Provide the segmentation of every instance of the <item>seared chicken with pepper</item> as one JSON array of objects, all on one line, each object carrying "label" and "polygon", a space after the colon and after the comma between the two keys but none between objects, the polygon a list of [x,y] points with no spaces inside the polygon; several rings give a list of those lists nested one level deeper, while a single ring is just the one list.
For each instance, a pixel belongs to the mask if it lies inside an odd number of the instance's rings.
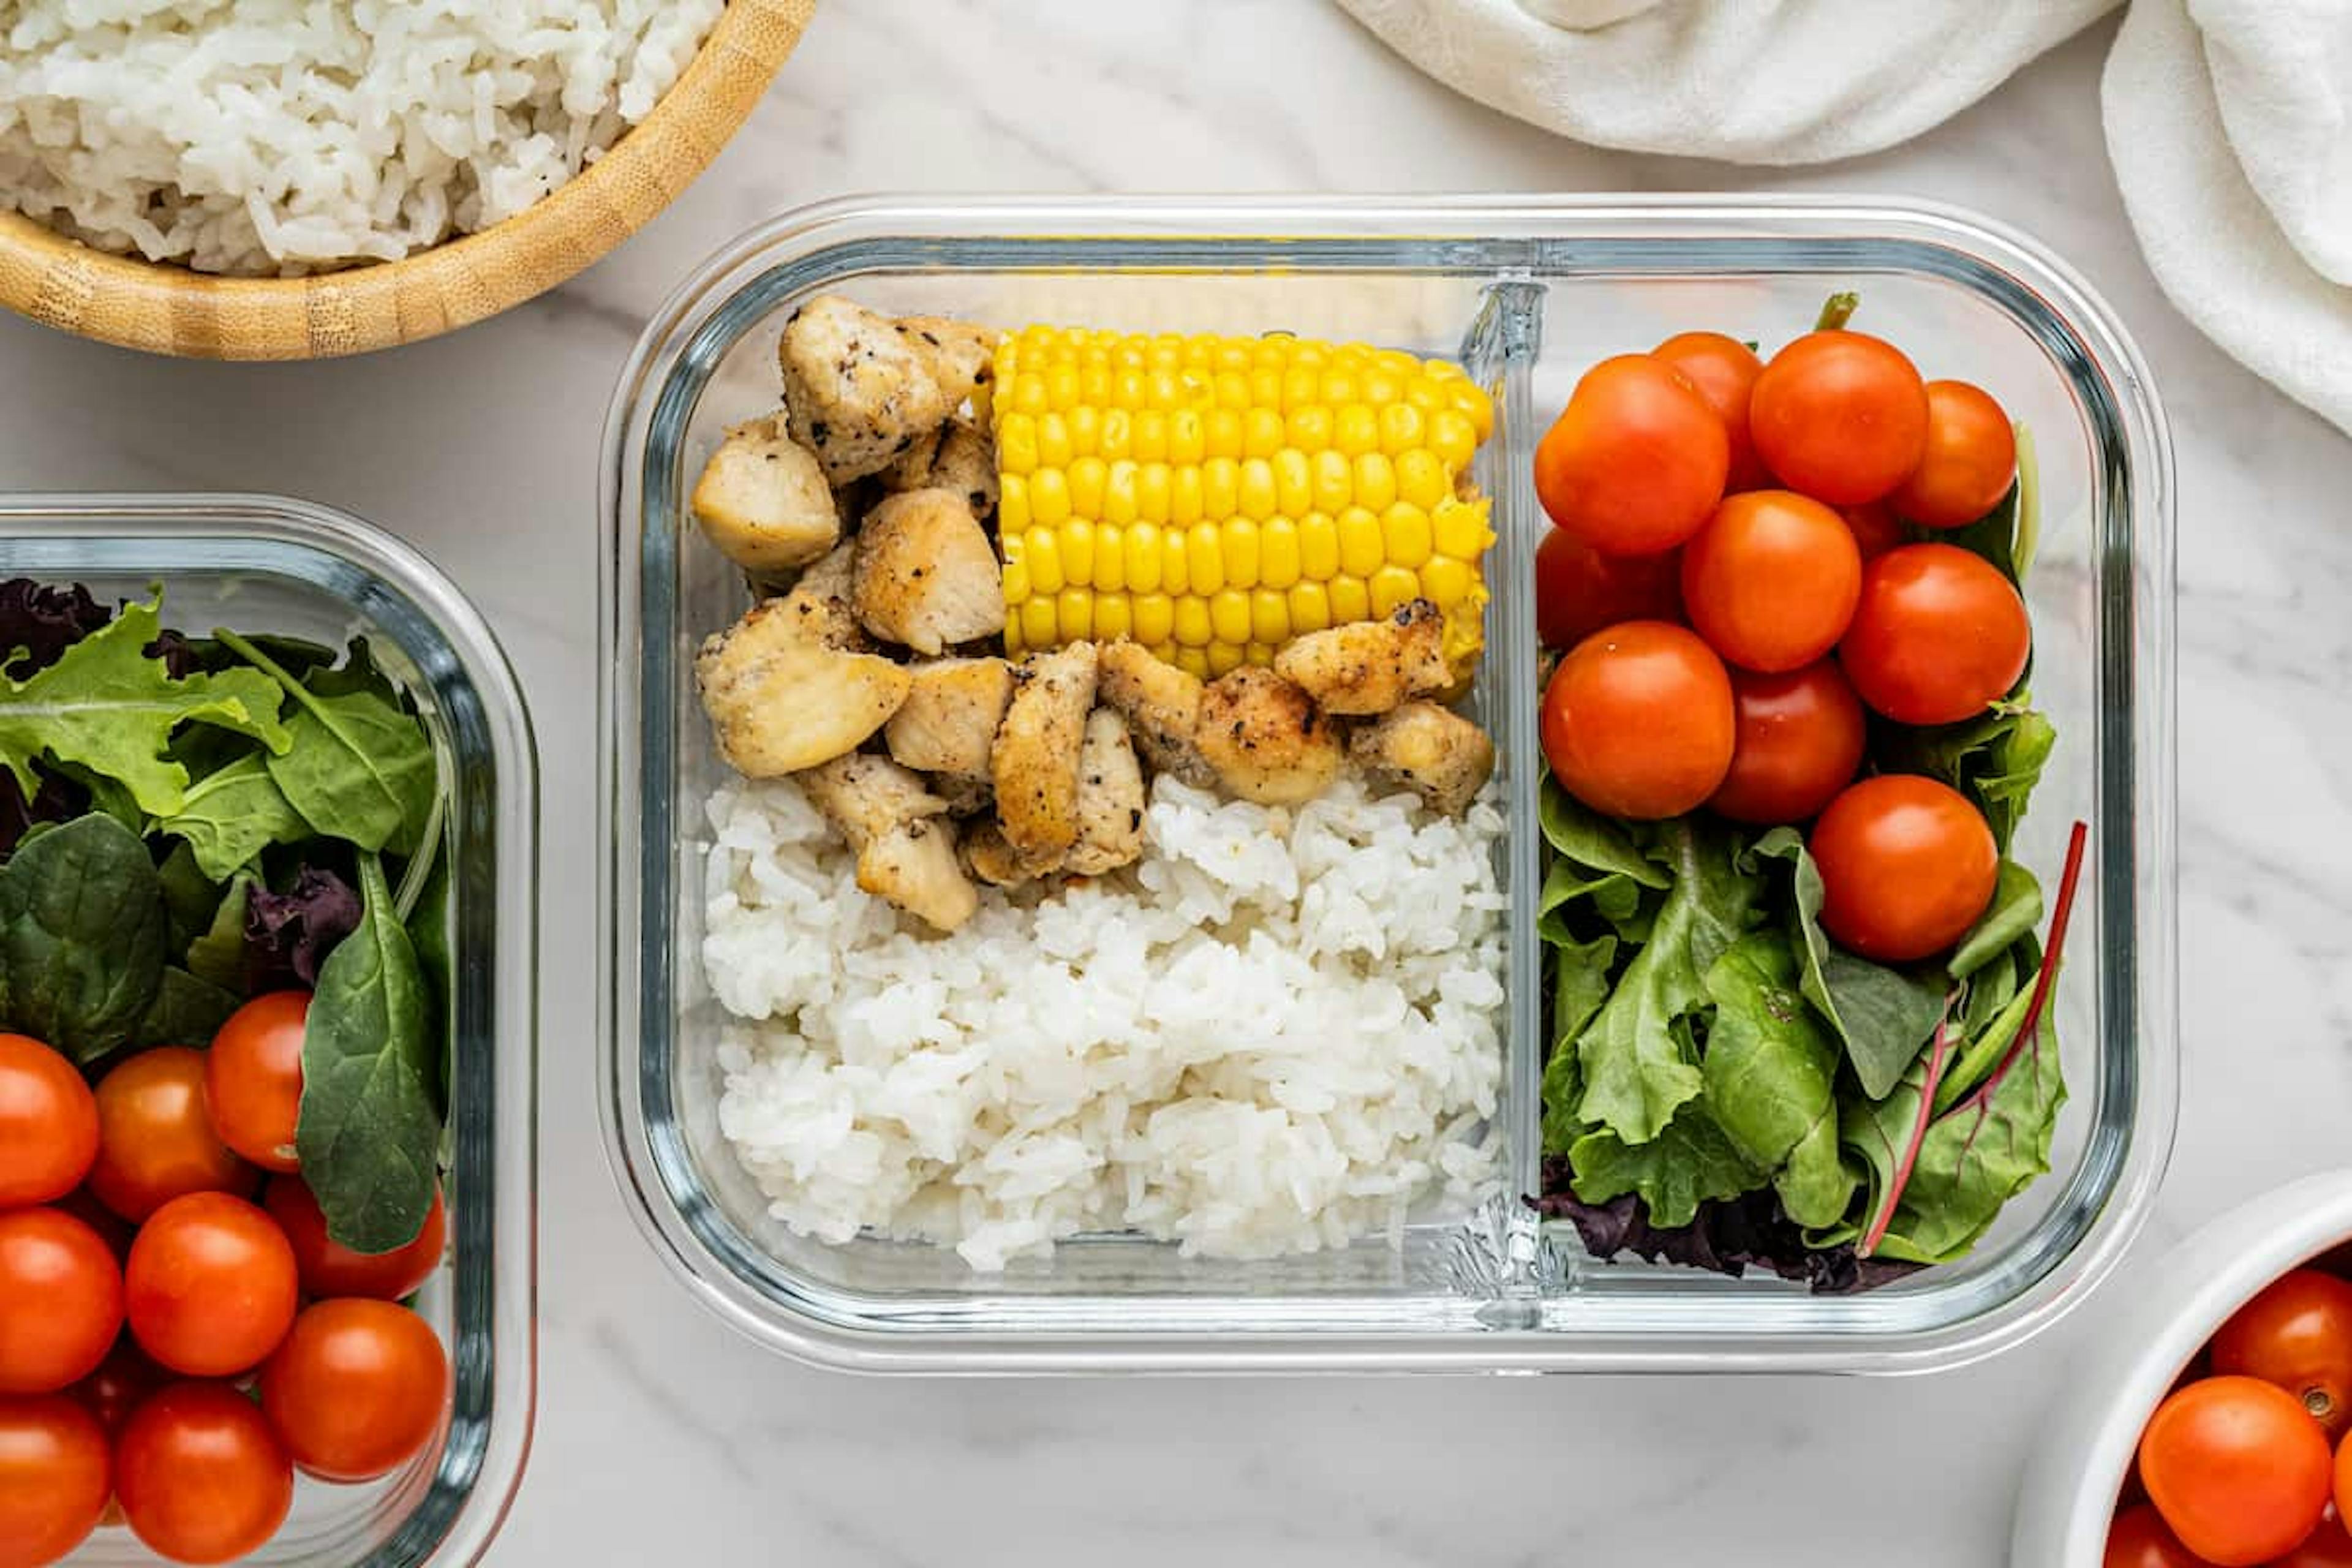
[{"label": "seared chicken with pepper", "polygon": [[1384,713],[1410,699],[1445,690],[1454,679],[1443,648],[1444,616],[1427,599],[1413,599],[1382,618],[1350,623],[1297,637],[1275,655],[1274,670],[1305,690],[1325,711],[1343,716]]},{"label": "seared chicken with pepper", "polygon": [[903,702],[912,683],[907,669],[885,658],[836,647],[826,638],[824,608],[789,597],[761,602],[726,632],[706,640],[696,662],[697,684],[726,762],[747,777],[773,777],[808,768],[852,751],[879,729]]},{"label": "seared chicken with pepper", "polygon": [[1202,692],[1194,742],[1228,794],[1262,805],[1297,805],[1317,797],[1337,778],[1341,757],[1340,742],[1332,724],[1299,687],[1270,670],[1244,666],[1210,682]]},{"label": "seared chicken with pepper", "polygon": [[859,534],[854,582],[854,603],[860,620],[876,637],[929,655],[940,654],[947,647],[992,636],[1003,630],[1005,616],[996,554],[971,508],[961,497],[942,489],[923,489],[891,496],[866,516]]},{"label": "seared chicken with pepper", "polygon": [[1094,705],[1097,681],[1097,647],[1091,643],[1080,643],[1028,659],[1015,671],[1018,683],[996,737],[992,763],[999,820],[1005,838],[1020,855],[1033,861],[1058,860],[1079,837],[1078,795],[1087,717]]},{"label": "seared chicken with pepper", "polygon": [[886,490],[895,492],[926,489],[942,489],[962,495],[976,516],[985,517],[993,511],[999,500],[999,481],[993,451],[985,435],[970,420],[958,416],[919,443],[876,477]]},{"label": "seared chicken with pepper", "polygon": [[1349,756],[1373,777],[1413,789],[1433,810],[1456,816],[1465,809],[1492,773],[1496,754],[1492,741],[1477,724],[1433,702],[1410,701],[1354,731],[1349,742]]},{"label": "seared chicken with pepper", "polygon": [[1099,875],[1140,858],[1147,797],[1141,769],[1129,738],[1128,723],[1116,710],[1101,706],[1086,718],[1077,798],[1079,837],[1062,862],[1065,869],[1084,876]]},{"label": "seared chicken with pepper", "polygon": [[1134,742],[1157,772],[1171,773],[1196,787],[1209,787],[1217,777],[1195,742],[1203,683],[1189,672],[1162,660],[1132,640],[1101,643],[1099,658],[1101,697],[1129,720]]},{"label": "seared chicken with pepper", "polygon": [[957,929],[977,910],[977,892],[957,861],[953,826],[943,819],[946,803],[929,792],[919,776],[886,758],[862,753],[835,758],[800,775],[803,791],[856,852],[858,887],[884,899],[944,932]]},{"label": "seared chicken with pepper", "polygon": [[784,419],[779,416],[734,426],[706,465],[689,503],[706,535],[721,552],[756,576],[771,576],[807,563],[832,549],[841,532],[833,496],[815,457],[787,436]]},{"label": "seared chicken with pepper", "polygon": [[992,779],[992,761],[996,733],[1013,693],[1014,676],[1004,659],[993,658],[942,658],[911,666],[912,685],[907,699],[884,728],[891,756],[907,767],[963,782],[986,785]]},{"label": "seared chicken with pepper", "polygon": [[933,371],[940,357],[930,347],[901,331],[897,322],[837,296],[819,296],[796,310],[782,331],[778,351],[792,431],[816,457],[829,483],[835,486],[879,471],[945,421],[963,395],[949,397]]}]

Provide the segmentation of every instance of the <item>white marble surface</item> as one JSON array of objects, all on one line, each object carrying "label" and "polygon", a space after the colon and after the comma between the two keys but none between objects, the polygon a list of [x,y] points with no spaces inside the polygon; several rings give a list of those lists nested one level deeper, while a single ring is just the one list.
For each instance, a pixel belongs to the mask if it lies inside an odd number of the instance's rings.
[{"label": "white marble surface", "polygon": [[1896,152],[1823,170],[1780,174],[1599,153],[1554,141],[1428,84],[1318,0],[828,0],[796,59],[718,167],[633,244],[556,296],[455,337],[357,363],[226,368],[142,360],[0,320],[0,488],[273,489],[334,501],[400,531],[429,551],[489,613],[534,702],[545,782],[541,1394],[535,1459],[492,1563],[1165,1565],[1215,1562],[1358,1568],[1853,1561],[1963,1568],[2001,1559],[2021,1434],[2132,1275],[2036,1343],[1990,1364],[1920,1380],[1380,1380],[1235,1383],[857,1381],[799,1369],[744,1344],[693,1307],[640,1241],[608,1176],[595,1118],[591,978],[594,458],[606,393],[646,312],[702,254],[745,226],[805,201],[856,190],[1519,190],[1743,188],[1907,192],[1980,207],[2038,234],[2086,271],[2135,331],[2168,395],[2179,450],[2183,1108],[2171,1177],[2141,1254],[2244,1194],[2344,1160],[2352,1110],[2352,836],[2344,831],[2352,748],[2351,444],[2214,353],[2165,304],[2134,252],[2100,142],[2095,91],[2106,26],[2038,63],[1990,102]]}]

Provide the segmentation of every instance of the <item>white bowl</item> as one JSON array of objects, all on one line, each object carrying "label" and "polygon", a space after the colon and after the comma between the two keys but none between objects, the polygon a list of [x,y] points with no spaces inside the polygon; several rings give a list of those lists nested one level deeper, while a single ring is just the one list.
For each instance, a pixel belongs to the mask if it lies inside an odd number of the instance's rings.
[{"label": "white bowl", "polygon": [[2117,1497],[2147,1417],[2199,1351],[2235,1310],[2284,1273],[2352,1240],[2352,1171],[2308,1177],[2252,1199],[2210,1222],[2175,1247],[2147,1273],[2125,1280],[2139,1296],[2117,1316],[2058,1395],[2025,1469],[2015,1515],[2011,1558],[2013,1568],[2098,1568]]}]

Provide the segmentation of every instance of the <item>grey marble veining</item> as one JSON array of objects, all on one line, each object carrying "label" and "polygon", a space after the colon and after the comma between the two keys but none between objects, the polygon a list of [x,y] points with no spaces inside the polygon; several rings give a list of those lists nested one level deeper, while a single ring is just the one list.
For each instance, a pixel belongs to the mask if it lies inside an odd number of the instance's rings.
[{"label": "grey marble veining", "polygon": [[639,322],[702,254],[749,224],[805,201],[859,190],[1825,190],[1910,193],[1979,207],[2038,235],[2080,266],[2131,325],[2162,384],[2179,440],[2183,1110],[2169,1183],[2137,1257],[2250,1192],[2346,1159],[2352,1094],[2352,445],[2226,361],[2166,306],[2133,247],[2101,145],[2095,88],[2107,27],[2058,50],[1989,101],[1906,148],[1825,169],[1759,174],[1570,146],[1468,103],[1422,79],[1318,0],[828,0],[797,58],[716,169],[620,253],[547,300],[454,337],[351,364],[234,368],[150,362],[0,320],[0,488],[274,489],[339,503],[407,534],[451,571],[493,619],[533,700],[545,779],[541,1402],[534,1461],[494,1563],[919,1565],[1277,1563],[1302,1568],[1901,1562],[1917,1568],[1980,1568],[2001,1557],[2021,1432],[2133,1279],[2132,1266],[2058,1329],[2020,1351],[1959,1373],[1911,1380],[1371,1380],[1196,1383],[856,1381],[802,1370],[752,1349],[693,1307],[638,1238],[607,1173],[595,1117],[591,999],[596,450],[607,394]]}]

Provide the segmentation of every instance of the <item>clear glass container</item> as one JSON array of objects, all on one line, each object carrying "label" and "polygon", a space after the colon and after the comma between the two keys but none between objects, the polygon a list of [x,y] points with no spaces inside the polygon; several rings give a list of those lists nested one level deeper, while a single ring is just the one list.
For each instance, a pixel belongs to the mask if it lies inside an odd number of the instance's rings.
[{"label": "clear glass container", "polygon": [[[415,1302],[451,1352],[455,1388],[451,1418],[436,1442],[396,1475],[357,1488],[299,1481],[291,1518],[269,1544],[241,1562],[321,1568],[448,1568],[478,1561],[503,1520],[522,1474],[532,1429],[535,1373],[536,757],[526,712],[511,671],[487,624],[445,576],[415,550],[350,515],[299,500],[262,496],[33,496],[0,497],[0,575],[84,584],[102,601],[164,589],[163,622],[197,636],[218,625],[334,644],[365,635],[380,663],[412,694],[453,775],[446,841],[453,889],[454,1160],[446,1184],[450,1253]],[[102,1529],[68,1561],[92,1568],[163,1563],[124,1529]]]},{"label": "clear glass container", "polygon": [[[2026,237],[1975,216],[1925,205],[1787,200],[1488,198],[1310,201],[846,201],[790,214],[721,249],[654,317],[616,391],[604,451],[604,1107],[612,1159],[647,1235],[699,1300],[755,1339],[808,1360],[863,1370],[1907,1370],[1948,1365],[2014,1342],[2053,1320],[2103,1276],[2139,1226],[2168,1154],[2175,1110],[2170,452],[2163,417],[2141,360],[2112,313],[2072,270]],[[738,574],[691,534],[682,498],[725,426],[778,405],[775,340],[794,303],[830,289],[887,310],[1161,330],[1287,331],[1454,356],[1497,394],[1502,418],[1475,476],[1496,501],[1487,658],[1473,701],[1496,736],[1509,801],[1506,1184],[1493,1202],[1341,1251],[1248,1264],[1200,1259],[1137,1237],[1085,1238],[996,1277],[971,1272],[951,1250],[866,1238],[835,1247],[793,1236],[772,1218],[717,1129],[716,1007],[699,969],[705,797],[723,775],[691,686],[691,652],[750,603]],[[2073,819],[2094,826],[2074,949],[2055,1001],[2072,1093],[2046,1175],[1966,1260],[1861,1296],[1821,1298],[1775,1279],[1591,1261],[1570,1226],[1538,1222],[1539,1036],[1532,552],[1545,523],[1528,479],[1532,447],[1585,365],[1695,327],[1776,343],[1809,326],[1829,291],[1861,290],[1860,326],[1896,340],[1932,374],[1979,381],[2031,427],[2040,447],[2044,540],[2029,592],[2037,636],[2036,693],[2061,738],[2018,847],[2030,865],[2055,867]]]}]

